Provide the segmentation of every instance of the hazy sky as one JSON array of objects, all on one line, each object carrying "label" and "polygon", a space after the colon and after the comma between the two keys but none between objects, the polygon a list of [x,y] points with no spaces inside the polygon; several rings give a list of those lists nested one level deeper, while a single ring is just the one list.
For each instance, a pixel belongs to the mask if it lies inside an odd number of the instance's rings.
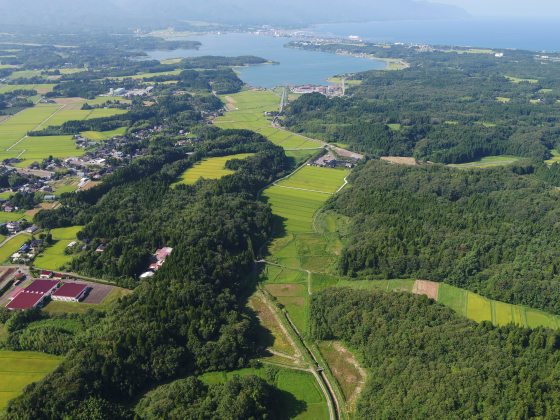
[{"label": "hazy sky", "polygon": [[430,0],[436,2],[456,5],[466,9],[471,15],[493,15],[522,16],[529,16],[560,17],[560,1],[556,0]]}]

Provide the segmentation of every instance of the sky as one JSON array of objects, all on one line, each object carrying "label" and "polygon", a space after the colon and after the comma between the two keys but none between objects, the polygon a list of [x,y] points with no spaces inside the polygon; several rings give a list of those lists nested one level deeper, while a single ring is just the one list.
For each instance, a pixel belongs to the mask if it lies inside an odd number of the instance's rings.
[{"label": "sky", "polygon": [[430,0],[439,3],[452,4],[463,8],[473,15],[511,16],[518,16],[555,17],[560,17],[560,1],[556,0]]}]

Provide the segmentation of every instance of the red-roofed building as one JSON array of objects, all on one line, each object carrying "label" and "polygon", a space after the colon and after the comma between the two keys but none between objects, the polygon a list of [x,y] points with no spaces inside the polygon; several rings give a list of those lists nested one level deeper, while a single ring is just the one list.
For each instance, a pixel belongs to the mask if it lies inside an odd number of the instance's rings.
[{"label": "red-roofed building", "polygon": [[46,279],[54,277],[53,276],[53,272],[51,271],[44,271],[40,274],[40,278],[42,279]]},{"label": "red-roofed building", "polygon": [[9,299],[12,300],[16,298],[16,297],[21,293],[26,289],[21,288],[19,289],[18,289],[11,295]]},{"label": "red-roofed building", "polygon": [[62,280],[63,276],[63,274],[54,274],[53,278],[58,280]]},{"label": "red-roofed building", "polygon": [[161,249],[158,249],[155,254],[156,258],[158,261],[162,261],[166,259],[167,256],[171,253],[173,248],[169,247],[165,247]]},{"label": "red-roofed building", "polygon": [[58,288],[51,296],[53,300],[57,300],[78,302],[85,294],[88,290],[89,286],[85,284],[73,283],[65,283],[62,287]]},{"label": "red-roofed building", "polygon": [[45,295],[49,295],[57,286],[59,282],[58,280],[34,280],[30,285],[25,288],[25,293],[35,293]]},{"label": "red-roofed building", "polygon": [[[22,310],[34,307],[40,305],[46,295],[43,295],[35,293],[28,293],[23,291],[17,295],[17,297],[10,301],[6,307],[11,310],[16,309]],[[19,290],[24,290],[23,288]]]}]

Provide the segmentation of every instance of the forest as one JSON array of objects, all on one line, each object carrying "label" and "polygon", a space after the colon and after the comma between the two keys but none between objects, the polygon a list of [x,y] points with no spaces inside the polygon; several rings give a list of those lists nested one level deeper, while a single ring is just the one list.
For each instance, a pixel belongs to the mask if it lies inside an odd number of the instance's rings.
[{"label": "forest", "polygon": [[483,169],[454,169],[439,165],[404,166],[391,164],[377,160],[369,160],[358,165],[347,180],[353,186],[328,200],[326,208],[352,218],[345,237],[346,245],[338,258],[340,274],[358,278],[416,278],[446,283],[481,294],[489,298],[532,307],[560,315],[560,248],[558,244],[560,220],[559,202],[560,166],[556,163],[549,169],[545,164],[529,160],[506,166]]},{"label": "forest", "polygon": [[557,368],[560,359],[560,335],[555,331],[540,328],[532,330],[510,324],[499,329],[488,322],[478,324],[458,315],[452,310],[423,295],[419,296],[401,292],[366,291],[341,288],[331,288],[310,296],[310,328],[312,337],[322,340],[343,340],[355,350],[363,366],[368,369],[368,379],[356,406],[356,418],[397,420],[406,419],[531,419],[556,419],[560,414]]}]

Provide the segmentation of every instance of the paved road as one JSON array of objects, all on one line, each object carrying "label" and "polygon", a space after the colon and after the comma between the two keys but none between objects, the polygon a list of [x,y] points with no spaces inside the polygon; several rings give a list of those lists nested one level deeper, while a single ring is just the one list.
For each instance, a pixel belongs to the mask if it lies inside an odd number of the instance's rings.
[{"label": "paved road", "polygon": [[8,291],[0,298],[0,306],[2,306],[8,299],[14,291],[30,282],[30,278],[32,281],[32,278],[29,272],[29,268],[26,266],[3,266],[6,268],[16,268],[16,270],[7,278],[0,284],[0,289],[4,287],[9,281],[13,279],[14,276],[20,272],[26,275],[26,280],[17,286],[12,285]]}]

